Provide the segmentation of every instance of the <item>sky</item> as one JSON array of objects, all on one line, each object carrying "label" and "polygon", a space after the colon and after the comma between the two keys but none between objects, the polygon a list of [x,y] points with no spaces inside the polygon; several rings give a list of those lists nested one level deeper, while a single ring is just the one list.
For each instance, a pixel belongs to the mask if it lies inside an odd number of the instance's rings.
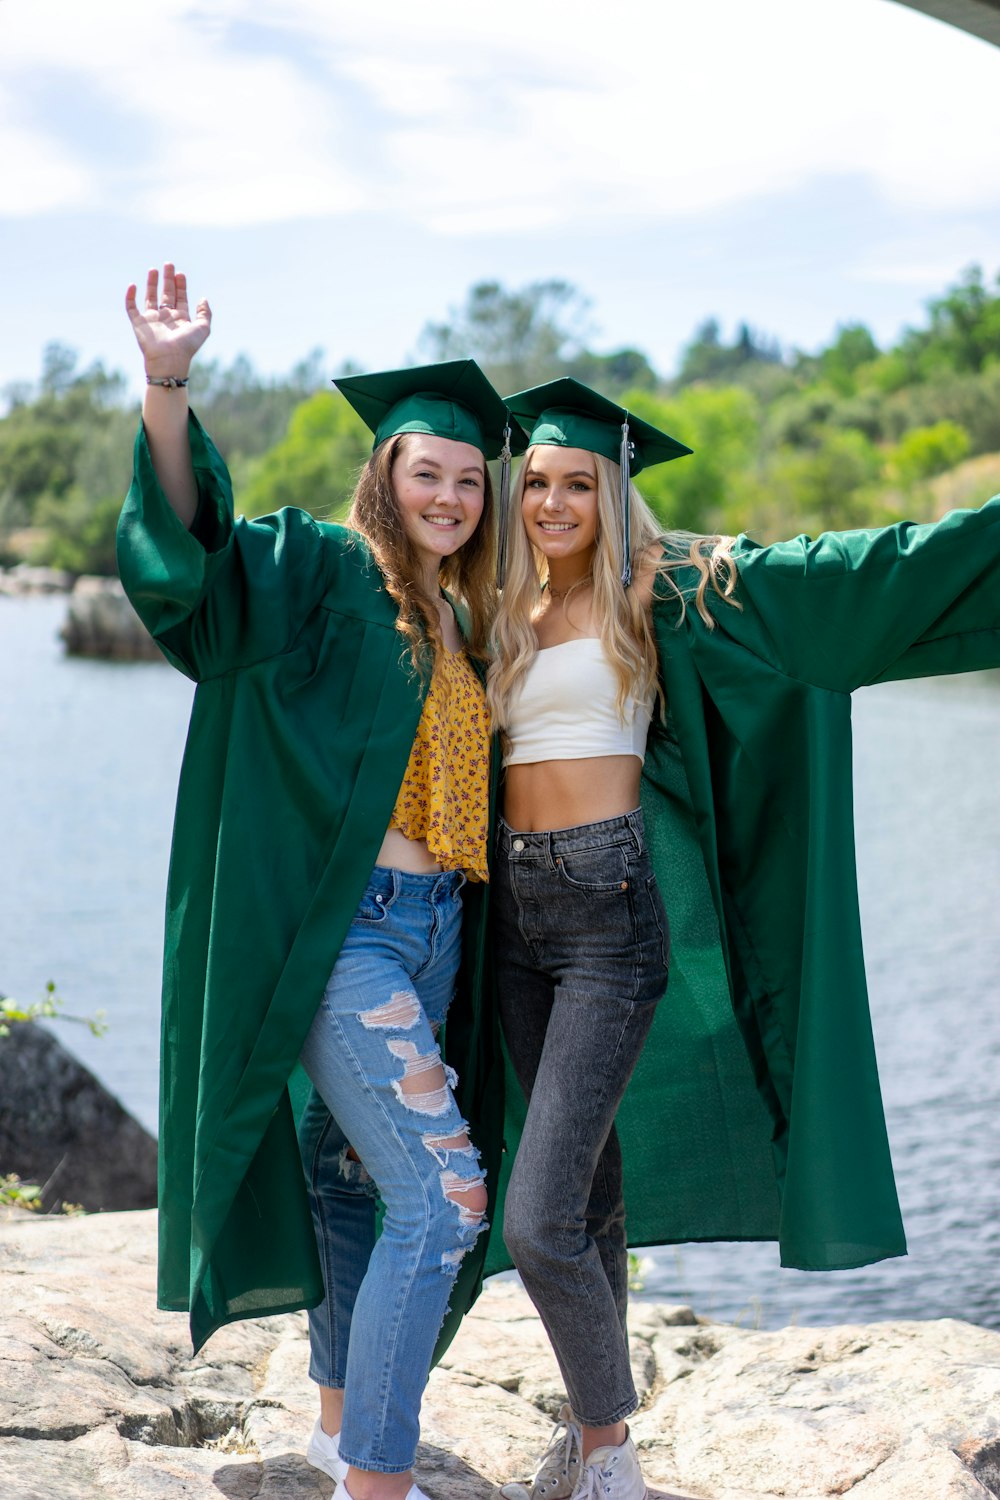
[{"label": "sky", "polygon": [[889,0],[658,1],[510,0],[504,7],[461,0],[380,0],[377,6],[314,0],[176,0],[168,8],[129,0],[0,0],[0,384],[37,378],[44,344],[55,339],[138,380],[140,363],[123,309],[125,287],[168,258],[187,271],[193,298],[209,297],[215,317],[208,353],[225,362],[244,352],[263,373],[280,374],[320,346],[333,374],[347,359],[368,370],[413,362],[423,325],[446,318],[476,280],[498,280],[511,288],[550,278],[568,279],[590,299],[590,347],[638,347],[667,375],[699,322],[714,314],[730,334],[741,319],[792,347],[817,348],[844,322],[862,320],[887,343],[972,262],[1000,270],[1000,163],[995,108],[1000,50]]}]

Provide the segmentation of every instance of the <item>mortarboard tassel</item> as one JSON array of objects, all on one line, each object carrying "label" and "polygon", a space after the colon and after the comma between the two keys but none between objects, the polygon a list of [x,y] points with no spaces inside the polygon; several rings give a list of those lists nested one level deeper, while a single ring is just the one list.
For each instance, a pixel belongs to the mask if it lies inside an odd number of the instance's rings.
[{"label": "mortarboard tassel", "polygon": [[502,589],[505,583],[510,490],[511,454],[511,428],[508,422],[504,429],[503,444],[500,456],[501,465],[498,510],[497,543],[497,588]]},{"label": "mortarboard tassel", "polygon": [[632,445],[630,439],[627,413],[623,422],[619,462],[620,468],[621,503],[623,531],[623,562],[621,580],[623,587],[629,588],[632,578],[631,539],[630,534],[630,460]]}]

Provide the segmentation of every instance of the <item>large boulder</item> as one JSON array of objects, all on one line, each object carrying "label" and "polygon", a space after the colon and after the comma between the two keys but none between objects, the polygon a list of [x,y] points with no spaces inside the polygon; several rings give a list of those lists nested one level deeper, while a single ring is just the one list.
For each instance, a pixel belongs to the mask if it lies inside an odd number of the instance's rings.
[{"label": "large boulder", "polygon": [[70,655],[122,660],[163,660],[161,654],[130,604],[119,579],[85,576],[77,579],[69,601],[66,619],[60,633]]},{"label": "large boulder", "polygon": [[65,571],[21,562],[9,569],[0,569],[0,595],[19,597],[69,592],[73,583],[72,575]]},{"label": "large boulder", "polygon": [[[154,1305],[155,1213],[47,1220],[29,1216],[0,1223],[0,1494],[26,1500],[329,1500],[333,1482],[307,1465],[303,1454],[318,1402],[307,1377],[307,1332],[304,1314],[242,1322],[219,1331],[196,1357],[191,1355],[185,1315],[157,1312]],[[689,1309],[636,1303],[631,1314],[633,1365],[643,1405],[630,1423],[654,1496],[723,1500],[815,1500],[848,1495],[854,1500],[977,1500],[1000,1495],[1000,1334],[955,1321],[763,1332],[703,1323]],[[562,1395],[559,1375],[538,1320],[515,1281],[490,1282],[431,1381],[424,1399],[416,1478],[434,1500],[488,1500],[499,1481],[528,1473],[546,1441]]]},{"label": "large boulder", "polygon": [[51,1033],[32,1022],[12,1025],[8,1036],[0,1037],[0,1174],[13,1173],[44,1188],[41,1207],[47,1211],[59,1209],[65,1200],[91,1211],[149,1208],[156,1204],[157,1142]]}]

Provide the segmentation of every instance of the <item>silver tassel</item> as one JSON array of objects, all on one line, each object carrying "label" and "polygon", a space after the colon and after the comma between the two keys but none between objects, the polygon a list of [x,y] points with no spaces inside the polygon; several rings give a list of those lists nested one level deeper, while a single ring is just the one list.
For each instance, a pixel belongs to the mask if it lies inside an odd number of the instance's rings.
[{"label": "silver tassel", "polygon": [[630,459],[633,448],[629,435],[628,419],[627,414],[622,424],[622,432],[619,463],[620,469],[621,506],[623,530],[623,562],[621,580],[623,587],[628,588],[632,580],[632,569],[630,523]]},{"label": "silver tassel", "polygon": [[505,427],[500,459],[501,464],[498,511],[497,546],[497,588],[502,590],[505,580],[509,514],[511,460],[511,449],[510,445],[511,429],[509,423]]}]

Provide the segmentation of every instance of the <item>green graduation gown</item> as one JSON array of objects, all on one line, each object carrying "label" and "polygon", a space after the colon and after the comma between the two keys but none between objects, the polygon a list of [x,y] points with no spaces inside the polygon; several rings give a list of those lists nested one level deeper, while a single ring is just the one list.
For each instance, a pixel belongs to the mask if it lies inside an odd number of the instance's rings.
[{"label": "green graduation gown", "polygon": [[[166,1310],[189,1310],[195,1348],[227,1321],[315,1305],[324,1295],[295,1133],[291,1095],[309,1086],[295,1064],[385,834],[418,725],[425,689],[396,625],[397,611],[365,544],[356,534],[291,508],[259,521],[234,521],[230,480],[222,459],[193,415],[189,429],[200,507],[188,532],[161,492],[142,429],[136,441],[134,476],[118,527],[119,568],[126,592],[169,660],[198,683],[180,778],[167,893],[161,1055],[158,1302]],[[470,1119],[493,1120],[486,1134],[499,1144],[502,1075],[496,1025],[479,1023],[487,887],[470,883],[463,890],[463,958],[458,997],[448,1017],[448,1059],[460,1074],[459,1105]],[[481,1282],[481,1258],[466,1257],[452,1301],[451,1330]]]},{"label": "green graduation gown", "polygon": [[[711,598],[715,630],[668,598],[653,605],[668,717],[651,731],[641,791],[650,847],[672,925],[672,981],[620,1113],[630,1242],[777,1238],[783,1264],[818,1269],[856,1265],[905,1252],[875,1065],[862,958],[853,847],[849,692],[868,681],[1000,665],[1000,500],[937,523],[800,539],[768,548],[737,541],[739,607]],[[198,683],[179,791],[167,900],[161,1113],[160,1306],[189,1309],[196,1347],[224,1321],[314,1304],[323,1294],[288,1095],[296,1059],[389,820],[421,709],[422,694],[395,626],[395,609],[361,542],[294,509],[255,522],[233,521],[228,473],[194,418],[190,435],[201,504],[188,533],[161,494],[141,431],[120,531],[120,567],[128,594],[168,657]],[[500,1195],[524,1114],[517,1087],[506,1091],[484,946],[488,888],[468,887],[463,970],[446,1031],[446,1054],[460,1074],[459,1101]],[[499,1232],[465,1258],[445,1339],[489,1273],[508,1264]]]}]

